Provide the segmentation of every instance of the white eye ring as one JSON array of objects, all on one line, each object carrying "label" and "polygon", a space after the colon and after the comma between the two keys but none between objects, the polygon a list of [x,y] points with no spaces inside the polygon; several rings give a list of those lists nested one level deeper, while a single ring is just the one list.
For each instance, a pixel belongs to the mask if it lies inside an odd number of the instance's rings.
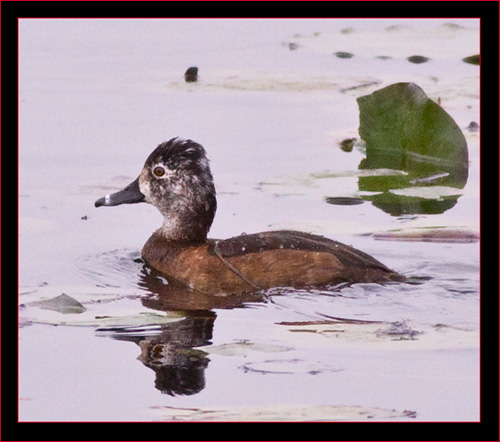
[{"label": "white eye ring", "polygon": [[155,166],[153,169],[153,175],[159,178],[164,176],[165,174],[165,170],[163,167],[159,166]]}]

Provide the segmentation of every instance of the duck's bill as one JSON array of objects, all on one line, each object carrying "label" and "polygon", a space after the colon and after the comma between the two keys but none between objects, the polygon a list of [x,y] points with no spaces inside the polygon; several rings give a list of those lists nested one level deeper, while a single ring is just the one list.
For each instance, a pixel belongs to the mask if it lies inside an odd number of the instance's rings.
[{"label": "duck's bill", "polygon": [[141,192],[139,186],[139,178],[138,178],[123,189],[115,193],[107,195],[95,201],[95,207],[106,206],[115,206],[123,204],[130,204],[137,203],[145,201],[145,196]]}]

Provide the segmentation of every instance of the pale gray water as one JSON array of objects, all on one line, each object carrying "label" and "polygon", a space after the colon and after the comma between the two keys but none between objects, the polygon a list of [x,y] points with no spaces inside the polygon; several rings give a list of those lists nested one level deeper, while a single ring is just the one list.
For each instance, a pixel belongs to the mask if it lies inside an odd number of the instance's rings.
[{"label": "pale gray water", "polygon": [[[198,408],[214,407],[248,420],[247,407],[294,406],[294,413],[278,415],[283,419],[334,419],[336,414],[318,415],[311,406],[353,406],[399,411],[399,419],[477,421],[479,414],[479,244],[378,241],[366,234],[393,229],[438,226],[479,230],[479,134],[464,130],[471,121],[479,122],[479,68],[460,60],[478,53],[478,20],[261,20],[20,20],[20,127],[19,169],[20,239],[20,315],[32,324],[20,328],[20,419],[24,421],[67,420],[171,420],[164,407]],[[191,394],[173,396],[160,392],[157,385],[179,386],[179,378],[161,384],[159,375],[136,358],[149,347],[96,334],[95,328],[115,323],[156,323],[148,314],[159,314],[171,328],[170,314],[149,302],[148,290],[141,286],[141,264],[135,261],[144,242],[162,220],[154,208],[145,204],[95,210],[93,201],[136,178],[147,155],[158,143],[174,136],[192,138],[206,146],[218,190],[218,211],[210,235],[219,238],[271,229],[292,228],[323,234],[360,248],[403,274],[422,278],[422,285],[356,285],[338,292],[286,291],[236,309],[213,308],[194,324],[167,329],[166,337],[179,336],[182,349],[168,343],[170,375],[182,377],[186,348],[192,352]],[[469,148],[469,179],[454,207],[438,215],[391,216],[369,203],[348,206],[326,204],[324,197],[357,196],[361,151],[343,152],[337,145],[342,139],[357,136],[358,116],[356,97],[401,80],[416,82],[452,116],[465,133]],[[383,337],[377,326],[337,332],[317,322],[333,317],[402,323],[401,328],[424,333],[398,335],[398,341]],[[24,305],[63,293],[80,301],[88,310],[80,315],[67,315]],[[193,64],[199,67],[200,82],[184,84],[183,72]],[[409,55],[426,55],[431,61],[417,66],[405,60]],[[343,60],[331,55],[340,50],[356,55]],[[402,415],[404,410],[416,411],[416,418]]]}]

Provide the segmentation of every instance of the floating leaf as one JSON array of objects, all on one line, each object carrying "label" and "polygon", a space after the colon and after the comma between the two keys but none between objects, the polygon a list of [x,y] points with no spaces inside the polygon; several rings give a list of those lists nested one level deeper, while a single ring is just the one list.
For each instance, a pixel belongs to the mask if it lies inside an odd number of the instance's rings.
[{"label": "floating leaf", "polygon": [[59,296],[46,300],[33,302],[32,304],[44,309],[56,311],[60,313],[67,314],[77,314],[85,312],[87,309],[79,302],[75,299],[63,293]]},{"label": "floating leaf", "polygon": [[478,53],[477,55],[473,55],[462,59],[463,62],[475,65],[479,65],[480,63],[480,56]]},{"label": "floating leaf", "polygon": [[234,406],[191,408],[183,408],[168,406],[157,406],[152,408],[162,419],[170,421],[211,421],[220,422],[237,421],[256,422],[269,421],[273,422],[282,421],[300,421],[304,422],[311,421],[347,421],[352,420],[357,421],[391,419],[402,419],[415,418],[417,415],[416,411],[406,410],[385,409],[373,407],[321,405],[299,405],[274,404],[270,405]]},{"label": "floating leaf", "polygon": [[419,55],[415,55],[407,58],[408,61],[415,64],[420,64],[428,62],[430,59],[427,57]]},{"label": "floating leaf", "polygon": [[450,191],[443,195],[437,195],[435,200],[444,204],[433,204],[432,211],[428,212],[426,202],[414,200],[421,197],[407,192],[397,195],[388,195],[387,191],[415,186],[431,186],[437,184],[443,188],[450,187],[462,189],[466,184],[468,176],[468,149],[464,135],[453,119],[436,103],[428,98],[424,91],[414,83],[397,83],[357,99],[360,112],[360,121],[359,134],[366,143],[366,158],[359,164],[359,170],[387,168],[405,171],[404,175],[385,177],[359,177],[359,191],[382,192],[368,198],[373,204],[394,215],[405,213],[440,213],[454,206],[460,192],[450,197]]},{"label": "floating leaf", "polygon": [[203,348],[203,349],[209,353],[217,354],[227,356],[245,356],[254,352],[271,353],[276,353],[290,351],[292,348],[279,345],[266,344],[250,342],[246,340],[241,340],[236,342]]},{"label": "floating leaf", "polygon": [[354,54],[347,52],[341,51],[337,51],[334,55],[338,58],[348,59],[354,57]]},{"label": "floating leaf", "polygon": [[413,241],[434,242],[457,243],[471,243],[479,241],[479,234],[470,230],[460,228],[430,227],[426,227],[424,228],[400,229],[376,233],[372,236],[377,240],[400,241]]}]

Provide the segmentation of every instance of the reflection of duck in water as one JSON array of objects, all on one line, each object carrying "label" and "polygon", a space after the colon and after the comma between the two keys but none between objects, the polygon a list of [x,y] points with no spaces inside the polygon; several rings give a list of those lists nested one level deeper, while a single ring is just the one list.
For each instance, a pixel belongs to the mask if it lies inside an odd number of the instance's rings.
[{"label": "reflection of duck in water", "polygon": [[[194,348],[211,344],[214,323],[216,316],[214,312],[200,310],[187,313],[184,319],[161,325],[155,326],[156,330],[151,337],[147,334],[152,332],[148,326],[130,327],[109,327],[96,330],[101,334],[109,334],[116,339],[136,342],[141,347],[141,353],[138,359],[145,365],[153,370],[156,374],[155,387],[162,392],[173,396],[178,395],[192,395],[200,392],[205,386],[205,378],[204,373],[209,361],[205,352]],[[150,305],[154,308],[158,306]]]},{"label": "reflection of duck in water", "polygon": [[273,287],[317,287],[342,283],[401,281],[401,276],[370,256],[356,249],[318,235],[292,231],[278,231],[244,235],[220,241],[206,239],[216,211],[215,189],[205,151],[201,145],[193,141],[174,138],[159,145],[149,156],[139,177],[123,190],[99,199],[95,202],[96,207],[118,205],[128,203],[148,202],[156,206],[164,216],[163,226],[153,233],[142,250],[142,255],[148,265],[167,278],[169,283],[180,285],[205,294],[230,294],[256,291]]}]

